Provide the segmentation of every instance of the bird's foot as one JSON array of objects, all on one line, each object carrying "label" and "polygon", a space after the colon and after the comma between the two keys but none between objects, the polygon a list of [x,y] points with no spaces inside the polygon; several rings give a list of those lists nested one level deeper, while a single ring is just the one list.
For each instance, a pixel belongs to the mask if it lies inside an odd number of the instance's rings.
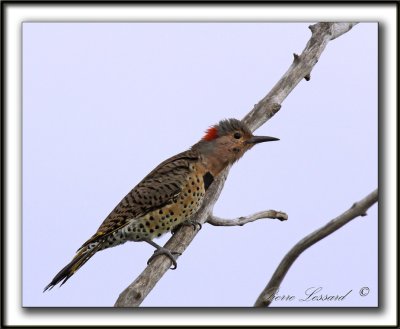
[{"label": "bird's foot", "polygon": [[194,231],[195,230],[198,228],[198,230],[201,230],[202,228],[202,224],[192,219],[190,219],[178,225],[171,230],[172,234],[175,234],[181,227],[186,226],[192,226]]},{"label": "bird's foot", "polygon": [[149,259],[147,263],[148,266],[157,256],[164,255],[170,258],[172,262],[173,267],[170,268],[173,270],[174,270],[177,268],[177,264],[176,259],[174,255],[181,255],[181,253],[177,252],[173,252],[166,248],[162,247],[160,247],[154,251],[154,253]]}]

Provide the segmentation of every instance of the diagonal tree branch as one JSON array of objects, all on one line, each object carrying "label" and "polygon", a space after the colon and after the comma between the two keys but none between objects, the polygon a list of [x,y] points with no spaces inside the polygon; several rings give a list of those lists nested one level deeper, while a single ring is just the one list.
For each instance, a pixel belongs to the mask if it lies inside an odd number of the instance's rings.
[{"label": "diagonal tree branch", "polygon": [[288,215],[283,212],[272,210],[266,210],[268,211],[263,211],[253,214],[249,216],[232,219],[225,219],[217,217],[213,215],[210,215],[207,221],[210,224],[214,226],[242,226],[248,223],[261,219],[277,219],[281,221],[285,221],[288,219]]},{"label": "diagonal tree branch", "polygon": [[[311,71],[328,43],[332,40],[340,36],[350,30],[357,23],[318,23],[311,26],[312,35],[301,55],[295,55],[293,62],[287,71],[267,95],[259,102],[254,107],[242,120],[254,131],[277,113],[281,107],[282,102],[303,78],[309,79]],[[130,307],[139,306],[156,284],[171,266],[171,260],[165,256],[160,256],[147,266],[145,270],[121,293],[115,304],[116,307]],[[210,215],[224,185],[224,183],[229,172],[229,167],[214,182],[207,191],[207,195],[201,208],[196,215],[196,220],[202,224],[206,222]],[[166,248],[182,253],[198,233],[190,227],[183,227],[177,231],[165,245]]]},{"label": "diagonal tree branch", "polygon": [[329,222],[319,229],[313,232],[298,242],[286,255],[281,262],[267,285],[260,295],[255,303],[254,307],[265,307],[270,305],[273,300],[275,294],[288,271],[300,254],[308,248],[332,233],[359,216],[366,216],[366,211],[374,204],[378,201],[378,191],[377,189],[361,200],[356,203],[349,209],[339,216]]},{"label": "diagonal tree branch", "polygon": [[289,94],[304,77],[309,82],[311,72],[313,68],[318,61],[321,54],[329,42],[337,38],[351,29],[356,23],[319,23],[308,26],[312,32],[312,35],[301,55],[294,54],[294,60],[289,68],[282,77],[271,90],[243,119],[253,132],[273,116],[280,109],[280,105]]}]

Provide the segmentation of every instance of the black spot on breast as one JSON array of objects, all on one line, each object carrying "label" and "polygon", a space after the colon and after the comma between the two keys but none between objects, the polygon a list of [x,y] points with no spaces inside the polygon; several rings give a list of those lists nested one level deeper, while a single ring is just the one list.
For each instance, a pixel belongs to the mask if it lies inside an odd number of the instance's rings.
[{"label": "black spot on breast", "polygon": [[214,176],[209,172],[207,172],[207,173],[203,175],[203,179],[204,185],[205,190],[207,190],[211,184],[214,180]]}]

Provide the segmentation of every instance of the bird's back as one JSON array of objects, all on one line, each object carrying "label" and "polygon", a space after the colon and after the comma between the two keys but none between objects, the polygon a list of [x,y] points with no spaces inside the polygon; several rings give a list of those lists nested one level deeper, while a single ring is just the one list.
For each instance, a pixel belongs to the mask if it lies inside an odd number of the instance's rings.
[{"label": "bird's back", "polygon": [[97,231],[78,251],[87,247],[94,247],[99,243],[103,244],[102,249],[115,246],[129,240],[138,241],[149,239],[159,236],[188,219],[198,210],[205,193],[203,173],[199,165],[199,157],[196,151],[188,150],[166,160],[159,165],[128,193],[106,218]]}]

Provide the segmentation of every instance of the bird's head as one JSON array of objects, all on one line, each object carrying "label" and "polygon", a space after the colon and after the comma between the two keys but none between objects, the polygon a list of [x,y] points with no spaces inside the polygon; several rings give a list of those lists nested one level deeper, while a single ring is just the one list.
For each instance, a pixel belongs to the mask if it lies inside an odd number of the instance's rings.
[{"label": "bird's head", "polygon": [[242,122],[236,119],[225,119],[215,125],[210,127],[200,142],[196,145],[203,156],[216,157],[218,162],[224,163],[225,165],[229,165],[241,158],[246,151],[250,149],[256,144],[264,142],[280,140],[277,138],[266,136],[254,136],[248,127]]}]

